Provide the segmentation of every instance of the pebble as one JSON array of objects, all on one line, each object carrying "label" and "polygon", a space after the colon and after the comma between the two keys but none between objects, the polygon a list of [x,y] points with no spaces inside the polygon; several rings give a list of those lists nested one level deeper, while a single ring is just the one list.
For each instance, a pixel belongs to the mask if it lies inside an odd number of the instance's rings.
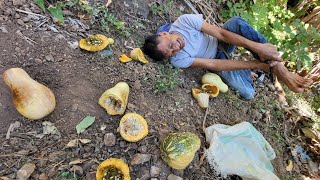
[{"label": "pebble", "polygon": [[48,161],[47,159],[42,159],[40,160],[39,160],[38,164],[37,162],[38,167],[45,167]]},{"label": "pebble", "polygon": [[15,16],[16,19],[20,19],[21,15],[20,17],[20,14],[16,13]]},{"label": "pebble", "polygon": [[11,15],[12,11],[13,13],[12,9],[9,8],[5,10],[4,14],[7,16]]},{"label": "pebble", "polygon": [[106,135],[105,133],[104,139],[104,143],[105,145],[111,147],[109,146],[114,146],[116,143],[116,136],[112,133],[107,133]]},{"label": "pebble", "polygon": [[71,111],[75,112],[75,110],[76,112],[78,108],[78,104],[73,104],[71,108]]},{"label": "pebble", "polygon": [[22,18],[22,20],[25,24],[26,23],[30,21],[30,18],[29,17],[26,17]]},{"label": "pebble", "polygon": [[151,177],[158,177],[160,175],[161,169],[160,168],[155,166],[151,166],[150,173]]},{"label": "pebble", "polygon": [[42,60],[37,58],[36,57],[35,62],[38,64],[42,64]]},{"label": "pebble", "polygon": [[39,180],[48,180],[48,175],[46,173],[42,173],[39,177]]},{"label": "pebble", "polygon": [[47,61],[52,62],[54,61],[54,57],[50,54],[51,55],[46,55],[45,58]]},{"label": "pebble", "polygon": [[253,110],[253,117],[256,118],[254,119],[258,121],[262,119],[263,115],[257,110]]},{"label": "pebble", "polygon": [[82,167],[77,165],[73,165],[71,169],[70,168],[71,171],[76,173],[77,175],[81,176],[83,173],[83,168]]},{"label": "pebble", "polygon": [[142,154],[138,153],[134,155],[131,161],[131,165],[137,165],[142,164],[150,160],[151,158],[151,154]]},{"label": "pebble", "polygon": [[25,25],[23,21],[20,19],[18,19],[17,22],[19,25],[24,26]]},{"label": "pebble", "polygon": [[140,146],[138,149],[139,152],[142,153],[147,153],[147,148],[148,150],[147,146],[143,145],[144,146]]},{"label": "pebble", "polygon": [[126,142],[124,141],[120,141],[120,147],[123,148],[126,146]]},{"label": "pebble", "polygon": [[136,80],[134,83],[133,88],[139,90],[142,86],[141,82],[139,81],[141,80]]},{"label": "pebble", "polygon": [[26,0],[13,0],[13,5],[16,6],[21,6],[25,4],[26,4]]},{"label": "pebble", "polygon": [[182,180],[184,179],[176,175],[172,174],[170,174],[167,178],[167,180]]}]

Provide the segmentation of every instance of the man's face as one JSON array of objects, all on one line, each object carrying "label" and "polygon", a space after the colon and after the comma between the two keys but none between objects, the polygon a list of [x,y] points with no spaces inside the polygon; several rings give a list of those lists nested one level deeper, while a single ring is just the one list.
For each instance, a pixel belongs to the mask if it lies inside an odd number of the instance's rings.
[{"label": "man's face", "polygon": [[185,45],[185,42],[183,38],[179,33],[174,33],[162,32],[158,35],[160,35],[158,38],[159,43],[158,46],[157,45],[159,51],[163,52],[166,57],[167,58],[171,57],[178,53]]}]

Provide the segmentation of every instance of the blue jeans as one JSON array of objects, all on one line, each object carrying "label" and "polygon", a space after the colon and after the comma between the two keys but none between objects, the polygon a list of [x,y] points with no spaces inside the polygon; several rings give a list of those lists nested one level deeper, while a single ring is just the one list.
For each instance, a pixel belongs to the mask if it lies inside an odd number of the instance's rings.
[{"label": "blue jeans", "polygon": [[[251,75],[251,69],[243,69],[245,70],[223,71],[217,72],[227,85],[232,89],[238,92],[243,98],[248,100],[254,98],[255,91],[252,80]],[[261,43],[266,43],[267,41],[262,35],[251,27],[245,20],[238,16],[237,16],[230,19],[224,24],[223,28],[227,30],[242,36],[250,40]],[[230,57],[233,52],[237,46],[220,41],[218,46],[223,48]],[[215,59],[228,59],[223,50],[218,49]],[[250,51],[256,59],[259,59],[258,55]]]}]

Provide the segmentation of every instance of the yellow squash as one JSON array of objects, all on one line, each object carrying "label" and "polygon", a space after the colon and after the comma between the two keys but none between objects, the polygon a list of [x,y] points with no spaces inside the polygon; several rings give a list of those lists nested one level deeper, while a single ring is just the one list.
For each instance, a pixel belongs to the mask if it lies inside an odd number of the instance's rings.
[{"label": "yellow squash", "polygon": [[143,117],[138,114],[134,113],[129,113],[122,117],[119,127],[120,134],[124,139],[130,142],[136,142],[147,136],[148,132],[148,126],[146,121]]},{"label": "yellow squash", "polygon": [[101,163],[98,167],[96,174],[96,180],[130,180],[129,168],[128,166],[123,160],[115,158],[109,158]]},{"label": "yellow squash", "polygon": [[80,40],[79,45],[80,48],[89,51],[94,52],[99,51],[104,49],[107,45],[115,43],[113,42],[115,41],[111,38],[108,38],[105,36],[101,34],[96,34]]},{"label": "yellow squash", "polygon": [[204,92],[210,95],[210,97],[214,97],[218,96],[219,92],[219,89],[216,85],[212,84],[203,84],[202,87],[202,92]]},{"label": "yellow squash", "polygon": [[47,87],[39,83],[31,78],[23,69],[19,68],[13,68],[6,70],[3,74],[3,78],[5,82],[13,92],[13,101],[14,105],[18,112],[28,119],[33,120],[40,119],[46,116],[52,112],[56,106],[56,102],[55,97],[51,90]]},{"label": "yellow squash", "polygon": [[145,57],[141,49],[139,48],[135,48],[130,52],[130,56],[133,60],[137,60],[145,64],[148,64],[149,63],[147,59]]},{"label": "yellow squash", "polygon": [[119,115],[123,114],[126,108],[128,101],[129,91],[129,87],[127,83],[123,82],[119,82],[119,83],[114,86],[114,87],[107,90],[102,94],[98,102],[107,112],[108,114],[113,115]]},{"label": "yellow squash", "polygon": [[198,103],[201,108],[207,108],[209,104],[209,97],[210,95],[206,93],[202,92],[202,90],[195,88],[192,89],[192,94],[195,99],[196,99]]},{"label": "yellow squash", "polygon": [[201,80],[203,84],[211,84],[216,85],[219,89],[219,91],[224,93],[228,91],[228,87],[221,79],[217,74],[213,73],[205,73],[207,74],[203,75],[202,80]]},{"label": "yellow squash", "polygon": [[200,143],[200,138],[195,134],[188,132],[183,132],[181,133],[174,133],[170,134],[161,142],[160,147],[162,159],[171,167],[175,169],[185,169],[192,161],[196,152],[200,147],[201,141]]},{"label": "yellow squash", "polygon": [[123,62],[123,63],[131,61],[132,59],[127,56],[126,54],[122,54],[119,59],[119,61]]}]

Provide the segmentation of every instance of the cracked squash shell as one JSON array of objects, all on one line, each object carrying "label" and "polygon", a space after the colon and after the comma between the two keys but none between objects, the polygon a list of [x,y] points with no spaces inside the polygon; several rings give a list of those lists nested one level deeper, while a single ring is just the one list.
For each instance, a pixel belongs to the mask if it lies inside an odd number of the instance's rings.
[{"label": "cracked squash shell", "polygon": [[127,164],[122,160],[117,158],[109,158],[101,163],[98,167],[97,171],[96,172],[96,180],[128,180],[132,179],[130,177],[129,168]]},{"label": "cracked squash shell", "polygon": [[170,134],[161,142],[160,147],[162,159],[171,167],[178,170],[185,169],[192,161],[195,155],[196,151],[200,148],[200,143],[201,145],[200,139],[196,134],[188,132],[184,132],[180,133],[174,133]]},{"label": "cracked squash shell", "polygon": [[119,126],[120,135],[127,141],[132,142],[136,142],[147,136],[148,132],[148,126],[146,121],[141,115],[134,113],[129,113],[122,117]]},{"label": "cracked squash shell", "polygon": [[105,36],[101,34],[96,34],[80,40],[79,45],[80,48],[88,51],[93,52],[99,51],[105,49],[107,45],[115,43],[113,42],[115,41],[111,38],[108,38]]},{"label": "cracked squash shell", "polygon": [[47,87],[39,83],[31,78],[27,73],[27,72],[20,68],[13,68],[6,70],[3,74],[3,78],[5,82],[9,87],[12,91],[13,95],[13,103],[18,112],[25,117],[31,120],[35,120],[43,118],[49,114],[55,109],[56,103],[55,97],[52,91]]},{"label": "cracked squash shell", "polygon": [[103,93],[99,99],[98,103],[106,110],[108,114],[113,115],[120,115],[124,113],[128,102],[129,91],[129,87],[127,83],[123,82],[119,82],[119,83],[114,86],[114,87],[107,90]]}]

